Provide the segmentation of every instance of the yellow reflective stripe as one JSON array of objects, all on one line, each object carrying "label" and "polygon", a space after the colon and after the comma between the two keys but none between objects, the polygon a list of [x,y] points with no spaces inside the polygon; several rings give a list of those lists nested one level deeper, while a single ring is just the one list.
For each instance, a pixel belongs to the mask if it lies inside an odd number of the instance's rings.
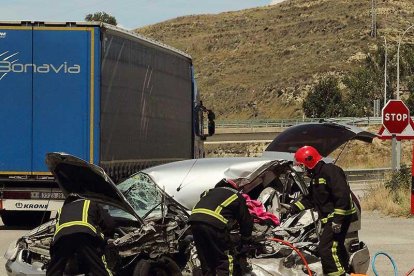
[{"label": "yellow reflective stripe", "polygon": [[226,219],[221,215],[211,210],[203,208],[196,208],[198,209],[193,209],[192,212],[193,214],[200,213],[209,215],[214,217],[218,219],[224,223],[227,224],[228,220]]},{"label": "yellow reflective stripe", "polygon": [[326,180],[323,178],[319,178],[318,181],[319,184],[326,184]]},{"label": "yellow reflective stripe", "polygon": [[228,206],[229,205],[238,198],[238,194],[234,194],[228,198],[222,203],[213,211],[205,208],[200,208],[194,209],[193,208],[192,213],[201,213],[205,214],[210,215],[218,219],[224,223],[227,224],[228,220],[224,218],[225,217],[221,215],[221,212],[223,208]]},{"label": "yellow reflective stripe", "polygon": [[221,206],[226,207],[232,203],[232,202],[238,198],[238,195],[237,194],[233,194],[233,195],[222,203]]},{"label": "yellow reflective stripe", "polygon": [[233,265],[234,267],[233,262],[233,256],[228,254],[227,257],[228,257],[229,267],[229,276],[232,276],[233,274]]},{"label": "yellow reflective stripe", "polygon": [[57,219],[55,227],[57,227],[55,228],[59,227],[59,224],[61,212],[62,208],[59,208],[57,212],[58,214],[58,219]]},{"label": "yellow reflective stripe", "polygon": [[345,271],[341,264],[339,260],[339,258],[337,254],[337,250],[338,242],[336,241],[334,241],[332,247],[332,256],[334,260],[336,266],[338,270],[339,271],[328,273],[329,276],[334,276],[341,275],[345,273]]},{"label": "yellow reflective stripe", "polygon": [[227,199],[216,208],[215,211],[216,213],[220,214],[223,208],[223,207],[227,207],[229,205],[235,200],[238,198],[237,194],[233,194],[232,196]]},{"label": "yellow reflective stripe", "polygon": [[[98,234],[96,228],[88,222],[88,215],[90,203],[90,200],[85,200],[83,205],[82,214],[82,220],[80,221],[72,221],[61,224],[60,223],[60,216],[62,209],[61,207],[58,211],[59,217],[59,218],[57,222],[56,223],[54,236],[56,236],[58,232],[64,228],[75,226],[84,226],[90,228],[94,233]],[[102,233],[101,236],[103,237]]]},{"label": "yellow reflective stripe", "polygon": [[88,213],[90,202],[90,200],[85,200],[84,203],[83,207],[82,220],[83,222],[88,223]]},{"label": "yellow reflective stripe", "polygon": [[322,219],[321,220],[322,223],[326,223],[329,221],[327,220],[334,217],[334,213],[329,214],[327,217],[326,217]]},{"label": "yellow reflective stripe", "polygon": [[351,208],[347,210],[341,209],[334,209],[334,213],[338,215],[350,215],[356,213],[356,209],[352,200],[352,196],[350,196],[350,204]]},{"label": "yellow reflective stripe", "polygon": [[356,209],[354,206],[353,208],[348,210],[338,209],[334,209],[334,213],[338,215],[350,215],[356,213]]},{"label": "yellow reflective stripe", "polygon": [[102,260],[104,264],[106,270],[110,276],[112,276],[113,275],[111,271],[108,269],[106,260],[105,255],[102,255]]},{"label": "yellow reflective stripe", "polygon": [[58,226],[59,227],[56,227],[55,235],[61,230],[64,228],[65,228],[73,226],[84,226],[90,228],[94,233],[98,233],[97,232],[96,228],[92,225],[88,223],[86,223],[82,221],[71,221]]},{"label": "yellow reflective stripe", "polygon": [[294,203],[299,209],[299,210],[303,211],[301,210],[305,210],[305,206],[299,201],[298,201]]},{"label": "yellow reflective stripe", "polygon": [[345,272],[332,272],[327,274],[329,276],[340,276],[344,275]]}]

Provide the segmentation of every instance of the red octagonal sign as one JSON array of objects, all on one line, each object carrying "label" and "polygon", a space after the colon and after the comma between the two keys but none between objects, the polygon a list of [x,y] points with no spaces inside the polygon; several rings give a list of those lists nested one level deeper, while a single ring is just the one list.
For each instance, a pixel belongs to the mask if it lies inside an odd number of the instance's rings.
[{"label": "red octagonal sign", "polygon": [[401,134],[408,125],[410,118],[410,113],[408,108],[403,101],[399,100],[390,100],[382,110],[382,123],[384,127],[388,130],[390,134]]}]

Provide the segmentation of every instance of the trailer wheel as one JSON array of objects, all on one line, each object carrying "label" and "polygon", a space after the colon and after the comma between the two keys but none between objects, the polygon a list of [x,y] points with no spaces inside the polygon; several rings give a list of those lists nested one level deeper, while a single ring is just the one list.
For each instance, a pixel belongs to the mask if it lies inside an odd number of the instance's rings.
[{"label": "trailer wheel", "polygon": [[4,225],[7,226],[33,226],[38,225],[47,221],[50,219],[51,212],[49,211],[44,211],[46,212],[40,211],[2,211],[1,213],[1,217]]},{"label": "trailer wheel", "polygon": [[182,274],[180,269],[176,263],[170,258],[166,257],[162,257],[156,260],[143,259],[138,262],[133,272],[133,276],[181,276]]}]

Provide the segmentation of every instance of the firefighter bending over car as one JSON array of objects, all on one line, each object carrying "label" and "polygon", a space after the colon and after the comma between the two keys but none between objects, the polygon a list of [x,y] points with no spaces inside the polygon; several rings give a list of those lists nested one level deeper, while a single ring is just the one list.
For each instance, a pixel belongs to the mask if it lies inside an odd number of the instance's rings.
[{"label": "firefighter bending over car", "polygon": [[288,206],[281,212],[288,212],[297,213],[306,209],[314,208],[318,213],[322,223],[323,230],[320,239],[318,250],[321,259],[324,275],[333,276],[345,276],[348,269],[348,257],[344,243],[347,232],[350,225],[356,218],[356,209],[354,206],[349,185],[348,185],[345,174],[341,168],[333,164],[328,164],[322,161],[322,157],[314,147],[310,146],[304,146],[297,150],[294,157],[297,163],[304,165],[311,180],[311,184],[309,188],[309,194],[300,200]]},{"label": "firefighter bending over car", "polygon": [[237,221],[238,223],[241,237],[241,241],[239,247],[239,252],[244,252],[251,237],[253,226],[253,220],[248,210],[245,200],[239,191],[237,184],[230,180],[223,179],[212,189],[206,191],[201,195],[201,199],[195,206],[189,219],[194,240],[200,262],[203,275],[236,275],[240,273],[235,268],[234,263],[236,256],[232,254],[235,248],[231,248],[230,232]]},{"label": "firefighter bending over car", "polygon": [[78,194],[69,194],[64,203],[63,207],[58,211],[54,237],[50,248],[51,260],[47,268],[46,275],[57,276],[63,275],[67,262],[76,255],[76,260],[80,260],[84,264],[87,271],[93,275],[112,275],[106,264],[104,252],[105,243],[104,234],[110,234],[113,230],[114,226],[114,222],[112,218],[101,206],[94,202],[80,197]]}]

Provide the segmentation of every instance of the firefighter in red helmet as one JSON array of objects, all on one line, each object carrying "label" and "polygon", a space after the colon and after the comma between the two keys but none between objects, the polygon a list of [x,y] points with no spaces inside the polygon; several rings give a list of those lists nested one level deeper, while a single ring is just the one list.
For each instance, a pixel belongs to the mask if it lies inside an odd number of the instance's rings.
[{"label": "firefighter in red helmet", "polygon": [[297,163],[305,166],[308,174],[311,178],[311,182],[308,195],[290,205],[285,211],[295,213],[308,209],[313,208],[317,211],[321,220],[323,228],[320,238],[318,250],[321,259],[324,275],[333,276],[340,276],[345,275],[348,268],[348,257],[344,243],[347,232],[351,222],[356,218],[356,209],[354,206],[349,185],[348,185],[344,171],[339,167],[331,163],[325,163],[317,150],[311,146],[303,146],[297,150],[294,156]]},{"label": "firefighter in red helmet", "polygon": [[[237,184],[230,180],[223,179],[216,184],[214,188],[206,191],[202,194],[200,200],[193,209],[189,221],[194,241],[201,264],[202,275],[237,275],[241,273],[237,270],[245,270],[244,263],[239,258],[234,256],[234,250],[231,245],[229,233],[237,223],[240,231],[241,243],[238,248],[243,249],[250,240],[253,227],[253,220],[250,214],[244,198],[238,190]],[[235,260],[237,265],[237,269],[235,269]]]}]

